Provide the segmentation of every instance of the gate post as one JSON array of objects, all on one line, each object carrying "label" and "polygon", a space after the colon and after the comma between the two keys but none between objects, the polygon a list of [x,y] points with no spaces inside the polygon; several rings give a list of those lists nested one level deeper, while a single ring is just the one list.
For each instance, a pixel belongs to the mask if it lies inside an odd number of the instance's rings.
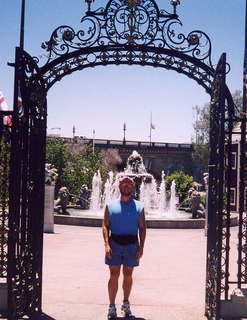
[{"label": "gate post", "polygon": [[1,259],[0,264],[0,313],[3,315],[7,315],[8,307],[8,298],[7,275],[7,266],[8,262],[7,255],[8,250],[7,245],[8,236],[9,218],[8,202],[9,194],[8,190],[9,184],[9,167],[10,145],[10,141],[11,133],[10,128],[4,125],[4,117],[12,115],[12,111],[0,111],[0,255]]},{"label": "gate post", "polygon": [[[9,228],[8,251],[8,319],[18,319],[27,316],[32,318],[37,314],[41,313],[42,289],[43,232],[44,214],[45,157],[46,135],[46,92],[44,88],[43,79],[36,64],[35,60],[24,51],[16,47],[15,76],[14,101],[13,124],[11,130],[11,147],[9,201]],[[20,95],[22,99],[22,106],[18,105],[17,101]]]},{"label": "gate post", "polygon": [[227,286],[223,286],[223,280],[228,276],[223,270],[222,260],[223,244],[223,228],[227,227],[225,219],[225,212],[223,203],[224,185],[225,148],[225,106],[226,94],[225,90],[226,58],[225,52],[220,59],[215,72],[215,77],[212,88],[211,104],[210,109],[210,150],[209,173],[208,196],[208,222],[207,255],[206,297],[206,309],[205,313],[208,319],[216,320],[220,320],[221,296],[222,291],[228,290]]}]

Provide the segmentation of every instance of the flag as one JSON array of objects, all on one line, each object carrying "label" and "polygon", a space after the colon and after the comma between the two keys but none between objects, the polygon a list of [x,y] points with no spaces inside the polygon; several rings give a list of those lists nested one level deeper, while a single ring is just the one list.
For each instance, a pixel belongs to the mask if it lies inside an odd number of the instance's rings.
[{"label": "flag", "polygon": [[2,91],[0,89],[0,111],[9,111],[9,108],[7,103],[5,99]]},{"label": "flag", "polygon": [[75,134],[75,125],[73,125],[73,137]]},{"label": "flag", "polygon": [[20,89],[20,85],[18,85],[18,91],[17,104],[19,116],[22,117],[24,114],[23,102]]},{"label": "flag", "polygon": [[[5,99],[2,91],[0,89],[0,111],[9,111],[9,108],[7,103]],[[9,126],[9,128],[12,124],[12,116],[10,115],[4,117],[4,125]]]},{"label": "flag", "polygon": [[151,129],[155,129],[156,127],[152,122],[150,125]]}]

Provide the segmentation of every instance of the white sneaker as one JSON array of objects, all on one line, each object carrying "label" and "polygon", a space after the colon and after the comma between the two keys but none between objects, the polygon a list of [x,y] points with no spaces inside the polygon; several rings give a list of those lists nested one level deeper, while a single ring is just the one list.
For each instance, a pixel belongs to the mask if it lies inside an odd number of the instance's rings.
[{"label": "white sneaker", "polygon": [[117,313],[116,306],[114,304],[110,304],[109,306],[108,313],[108,319],[111,320],[115,319],[117,317]]},{"label": "white sneaker", "polygon": [[129,301],[125,300],[124,302],[123,300],[123,303],[121,307],[121,311],[123,312],[125,317],[131,317],[132,315],[130,308],[130,306]]}]

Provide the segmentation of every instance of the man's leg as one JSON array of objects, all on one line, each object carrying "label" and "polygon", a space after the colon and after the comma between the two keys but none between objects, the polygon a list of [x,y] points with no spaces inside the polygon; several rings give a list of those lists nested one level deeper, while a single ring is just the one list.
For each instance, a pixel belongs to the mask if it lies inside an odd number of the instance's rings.
[{"label": "man's leg", "polygon": [[132,286],[133,281],[132,276],[134,267],[123,266],[123,285],[124,301],[130,300],[129,299],[129,298]]},{"label": "man's leg", "polygon": [[110,272],[110,278],[108,284],[108,288],[109,298],[110,304],[115,304],[115,300],[118,289],[118,281],[120,273],[120,267],[122,266],[118,265],[120,266],[109,266]]}]

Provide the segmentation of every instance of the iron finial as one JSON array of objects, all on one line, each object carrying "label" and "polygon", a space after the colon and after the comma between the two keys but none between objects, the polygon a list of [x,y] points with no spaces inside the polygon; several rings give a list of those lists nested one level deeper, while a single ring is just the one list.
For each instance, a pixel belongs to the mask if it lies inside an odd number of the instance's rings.
[{"label": "iron finial", "polygon": [[177,5],[180,5],[180,0],[171,0],[171,4],[173,7],[174,13],[173,11],[174,15],[176,15],[176,9]]},{"label": "iron finial", "polygon": [[91,4],[95,1],[93,0],[85,0],[86,4],[87,2],[88,7],[88,11],[91,11]]}]

